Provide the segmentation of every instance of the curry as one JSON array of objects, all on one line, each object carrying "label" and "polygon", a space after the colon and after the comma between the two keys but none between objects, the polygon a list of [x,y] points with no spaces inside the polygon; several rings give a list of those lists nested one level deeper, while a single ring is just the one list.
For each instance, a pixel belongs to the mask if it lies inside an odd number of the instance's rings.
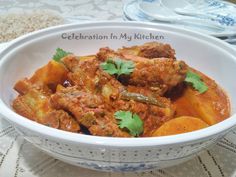
[{"label": "curry", "polygon": [[77,56],[62,49],[58,48],[52,60],[46,65],[36,71],[32,77],[20,80],[15,84],[14,88],[19,94],[14,100],[12,105],[15,111],[21,115],[27,118],[47,126],[71,132],[100,136],[119,137],[139,137],[162,136],[188,132],[207,127],[222,121],[230,116],[230,103],[228,98],[224,91],[211,79],[202,73],[187,65],[184,61],[175,59],[175,50],[168,44],[164,44],[155,42],[151,42],[138,46],[124,47],[115,51],[107,47],[100,48],[97,54],[86,56]]}]

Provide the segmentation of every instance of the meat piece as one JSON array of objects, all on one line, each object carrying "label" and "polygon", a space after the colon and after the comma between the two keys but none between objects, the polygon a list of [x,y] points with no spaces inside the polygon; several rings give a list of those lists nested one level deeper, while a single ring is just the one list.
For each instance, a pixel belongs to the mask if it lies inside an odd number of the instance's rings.
[{"label": "meat piece", "polygon": [[154,58],[170,58],[175,59],[175,51],[169,44],[165,44],[156,42],[151,42],[138,46],[126,47],[122,47],[124,48],[118,50],[119,54],[124,55],[134,55],[151,59]]},{"label": "meat piece", "polygon": [[68,75],[69,78],[73,85],[77,85],[79,89],[83,91],[101,95],[109,101],[111,97],[113,99],[114,99],[118,97],[120,92],[125,89],[124,88],[119,81],[114,78],[114,77],[103,71],[100,67],[100,61],[96,58],[91,59],[87,60],[80,60],[75,56],[67,56],[69,57],[65,57],[62,61],[65,65],[71,72]]},{"label": "meat piece", "polygon": [[80,129],[79,125],[69,114],[62,110],[56,110],[52,108],[49,100],[49,93],[44,90],[41,86],[38,86],[34,84],[31,84],[29,80],[25,79],[17,82],[15,86],[16,90],[20,93],[21,93],[13,102],[13,107],[15,111],[21,115],[26,117],[32,120],[51,127],[73,132],[78,132]]},{"label": "meat piece", "polygon": [[63,89],[51,96],[51,102],[54,107],[66,110],[72,113],[76,118],[78,122],[84,126],[89,130],[91,134],[96,135],[105,136],[124,137],[131,136],[127,132],[123,131],[118,127],[117,123],[112,114],[108,112],[105,108],[104,103],[101,96],[78,90],[78,87],[74,86],[75,87],[70,87]]},{"label": "meat piece", "polygon": [[180,83],[185,79],[187,70],[187,65],[182,61],[178,61],[170,59],[154,59],[152,60],[146,60],[142,62],[137,62],[134,70],[128,79],[128,84],[138,86],[140,86],[159,87],[160,89],[169,90],[175,86]]},{"label": "meat piece", "polygon": [[38,122],[43,122],[44,116],[51,110],[50,107],[47,96],[43,94],[38,90],[34,89],[30,89],[27,93],[23,95],[19,95],[13,102],[13,107],[17,113],[18,113],[28,118],[29,118]]},{"label": "meat piece", "polygon": [[27,100],[26,96],[23,96],[19,95],[18,97],[14,99],[12,106],[15,111],[19,114],[25,117],[26,117],[31,120],[35,121],[36,113],[35,115],[34,108],[33,110],[27,102]]},{"label": "meat piece", "polygon": [[173,118],[175,110],[175,108],[171,103],[169,99],[162,97],[157,98],[164,104],[164,108],[157,106],[143,103],[132,100],[127,101],[125,100],[118,100],[114,102],[107,106],[106,105],[106,110],[110,110],[108,111],[111,112],[115,113],[115,112],[120,110],[127,111],[138,114],[143,121],[144,123],[144,131],[142,135],[142,136],[146,137],[151,135],[152,131],[156,130],[156,128],[160,127],[164,122]]},{"label": "meat piece", "polygon": [[51,96],[51,102],[53,106],[57,109],[61,108],[64,109],[69,107],[73,108],[74,107],[73,105],[79,104],[80,106],[81,107],[77,110],[81,110],[82,112],[80,112],[76,110],[71,109],[67,111],[74,113],[77,112],[79,113],[74,115],[77,117],[81,117],[81,116],[83,113],[82,108],[86,108],[90,109],[97,108],[104,103],[101,97],[90,93],[79,90],[80,89],[76,86],[72,86],[74,87],[69,87],[61,89],[57,92]]},{"label": "meat piece", "polygon": [[175,53],[174,49],[171,48],[169,44],[164,44],[155,42],[151,42],[149,43],[145,43],[144,45],[128,47],[123,47],[122,49],[118,49],[118,51],[117,52],[107,47],[101,48],[97,54],[97,58],[98,57],[100,61],[104,61],[108,59],[109,58],[119,57],[120,58],[128,58],[125,56],[132,56],[132,58],[148,59],[159,58],[170,58],[175,59]]},{"label": "meat piece", "polygon": [[123,57],[123,55],[119,53],[118,53],[111,49],[107,47],[103,47],[105,48],[100,48],[99,51],[96,56],[97,56],[97,59],[102,62],[103,62],[110,58]]},{"label": "meat piece", "polygon": [[43,124],[51,127],[67,131],[74,132],[78,132],[80,129],[80,127],[78,123],[66,112],[62,110],[53,110],[51,111],[45,115]]},{"label": "meat piece", "polygon": [[33,90],[37,90],[38,91],[44,95],[48,95],[52,94],[52,91],[48,88],[49,87],[40,83],[34,84],[29,80],[26,78],[21,80],[20,80],[15,84],[14,89],[21,95],[27,94],[29,91],[33,89]]},{"label": "meat piece", "polygon": [[150,59],[136,55],[127,53],[116,52],[113,50],[107,47],[104,48],[100,48],[98,53],[97,54],[97,59],[101,62],[103,62],[109,59],[115,59],[117,58],[127,60],[132,60],[134,62],[140,62],[145,61]]},{"label": "meat piece", "polygon": [[119,79],[123,84],[128,85],[138,86],[145,87],[149,87],[151,91],[152,89],[158,91],[161,96],[167,91],[174,87],[180,83],[185,79],[188,66],[182,61],[178,61],[170,58],[154,58],[151,60],[143,57],[132,55],[119,54],[108,48],[101,48],[97,56],[100,61],[103,61],[109,58],[115,59],[117,57],[121,59],[128,60],[132,60],[135,64],[135,69],[131,74],[127,76],[123,76]]},{"label": "meat piece", "polygon": [[84,89],[90,91],[95,91],[98,80],[97,76],[96,78],[96,73],[98,69],[99,66],[95,59],[94,59],[83,61],[78,60],[78,57],[74,56],[75,55],[71,55],[66,57],[62,60],[62,61],[65,66],[71,71],[68,75],[69,80],[71,81],[72,85],[77,85],[80,89]]}]

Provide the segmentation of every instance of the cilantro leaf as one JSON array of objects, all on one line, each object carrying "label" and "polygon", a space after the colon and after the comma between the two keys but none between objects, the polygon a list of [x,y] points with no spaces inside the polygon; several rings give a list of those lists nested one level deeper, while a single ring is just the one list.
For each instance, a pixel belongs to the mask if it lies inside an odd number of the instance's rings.
[{"label": "cilantro leaf", "polygon": [[107,61],[100,64],[100,65],[103,70],[111,75],[118,73],[118,70],[115,65],[113,61],[114,60],[107,60]]},{"label": "cilantro leaf", "polygon": [[208,86],[202,81],[200,76],[197,74],[191,71],[188,71],[186,75],[185,82],[192,84],[193,88],[197,90],[201,93],[203,93],[208,90]]},{"label": "cilantro leaf", "polygon": [[116,74],[118,77],[123,74],[128,75],[133,72],[134,68],[135,67],[133,62],[132,61],[122,60],[118,58],[114,58],[116,59],[109,59],[106,61],[100,64],[100,65],[103,70],[111,75],[112,75]]},{"label": "cilantro leaf", "polygon": [[53,57],[53,61],[54,60],[58,62],[60,62],[61,59],[66,56],[72,53],[68,52],[67,52],[60,48],[58,48],[57,47],[56,52]]},{"label": "cilantro leaf", "polygon": [[116,119],[121,120],[118,123],[119,127],[123,129],[124,128],[128,129],[130,134],[133,136],[137,136],[141,134],[143,131],[143,122],[141,118],[136,114],[133,114],[129,111],[116,111],[114,115]]}]

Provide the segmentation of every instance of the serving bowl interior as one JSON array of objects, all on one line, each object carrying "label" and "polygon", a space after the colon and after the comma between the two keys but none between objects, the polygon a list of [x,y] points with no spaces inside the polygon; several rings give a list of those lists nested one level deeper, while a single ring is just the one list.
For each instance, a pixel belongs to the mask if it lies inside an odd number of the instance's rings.
[{"label": "serving bowl interior", "polygon": [[[236,125],[236,118],[235,114],[236,110],[236,79],[234,76],[236,73],[236,53],[233,48],[217,39],[197,33],[179,28],[162,25],[156,25],[147,23],[127,22],[101,22],[97,23],[90,23],[66,25],[54,27],[36,32],[22,37],[16,40],[5,49],[0,55],[0,114],[14,125],[19,132],[29,141],[47,153],[66,162],[84,167],[98,170],[113,171],[127,171],[146,170],[157,167],[162,168],[180,163],[190,158],[207,147],[216,142]],[[230,99],[232,112],[231,117],[222,122],[204,129],[189,133],[163,137],[141,138],[123,138],[101,137],[71,133],[44,126],[29,120],[15,113],[11,106],[13,100],[17,94],[13,89],[14,84],[18,80],[31,75],[38,68],[46,64],[52,57],[55,52],[56,48],[60,47],[77,55],[84,55],[95,54],[102,47],[108,46],[113,49],[121,48],[123,46],[127,46],[140,45],[146,42],[151,42],[154,41],[170,44],[175,50],[177,59],[183,60],[189,65],[204,73],[216,81],[226,92]]]}]

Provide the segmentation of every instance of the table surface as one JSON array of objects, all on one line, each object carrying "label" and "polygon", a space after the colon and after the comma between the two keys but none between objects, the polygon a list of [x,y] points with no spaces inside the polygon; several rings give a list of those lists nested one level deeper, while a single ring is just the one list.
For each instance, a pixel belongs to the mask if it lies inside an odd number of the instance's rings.
[{"label": "table surface", "polygon": [[[200,155],[193,159],[183,164],[170,168],[142,173],[109,173],[93,171],[69,165],[53,158],[45,154],[24,140],[23,137],[16,133],[13,127],[0,117],[0,177],[50,177],[54,176],[61,177],[89,177],[93,176],[100,177],[129,177],[139,176],[146,177],[196,177],[236,177],[236,131],[229,134],[218,143],[211,149],[205,151]],[[80,0],[76,1],[72,0],[21,0],[0,0],[0,13],[7,13],[25,10],[29,10],[41,8],[56,10],[64,17],[69,18],[75,17],[79,19],[100,20],[115,20],[122,21],[122,7],[125,0],[121,1],[122,0]],[[0,51],[4,46],[0,45]],[[231,1],[236,3],[236,0],[231,0]]]}]

